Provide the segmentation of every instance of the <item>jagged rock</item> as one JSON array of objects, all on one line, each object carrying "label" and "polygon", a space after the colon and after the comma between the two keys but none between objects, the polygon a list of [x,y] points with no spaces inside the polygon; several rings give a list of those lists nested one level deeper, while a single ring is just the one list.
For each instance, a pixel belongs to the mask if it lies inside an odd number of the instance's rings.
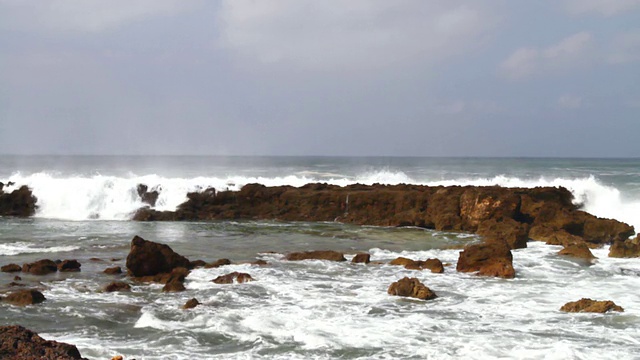
[{"label": "jagged rock", "polygon": [[203,266],[207,269],[212,268],[217,268],[223,266],[230,265],[231,263],[232,262],[228,259],[223,259],[220,259],[212,263],[208,263]]},{"label": "jagged rock", "polygon": [[392,283],[388,289],[388,294],[393,295],[407,297],[411,297],[420,299],[424,300],[428,300],[436,298],[438,296],[436,294],[423,284],[416,278],[411,278],[406,277],[396,282]]},{"label": "jagged rock", "polygon": [[104,289],[104,291],[107,292],[126,291],[130,291],[132,287],[128,284],[124,282],[116,282],[118,281],[108,284]]},{"label": "jagged rock", "polygon": [[246,273],[233,272],[225,275],[219,276],[215,279],[211,281],[218,284],[230,284],[234,283],[234,281],[238,283],[242,283],[246,282],[253,281],[253,279],[250,275]]},{"label": "jagged rock", "polygon": [[111,267],[104,270],[103,272],[106,274],[110,275],[114,275],[121,274],[122,272],[122,270],[120,266],[114,266],[116,267]]},{"label": "jagged rock", "polygon": [[192,298],[185,303],[182,308],[185,309],[190,309],[194,308],[199,305],[200,305],[200,303],[196,298]]},{"label": "jagged rock", "polygon": [[640,257],[640,234],[634,239],[630,239],[623,241],[616,241],[611,245],[608,256],[616,258],[631,258]]},{"label": "jagged rock", "polygon": [[591,260],[596,258],[592,253],[588,247],[585,242],[574,243],[566,244],[564,248],[557,253],[560,255],[565,255],[574,257],[579,258]]},{"label": "jagged rock", "polygon": [[7,296],[4,301],[13,305],[23,306],[41,303],[47,299],[44,296],[41,292],[31,289],[33,290],[20,290],[12,293]]},{"label": "jagged rock", "polygon": [[148,186],[143,184],[138,184],[137,189],[137,193],[141,199],[142,202],[151,206],[151,207],[155,207],[157,200],[159,196],[159,192],[158,190],[148,191]]},{"label": "jagged rock", "polygon": [[456,269],[460,272],[478,272],[479,275],[490,276],[505,278],[515,278],[515,271],[512,262],[512,255],[508,246],[502,242],[473,244],[466,247],[460,254]]},{"label": "jagged rock", "polygon": [[54,261],[47,259],[43,259],[33,263],[29,263],[23,264],[22,272],[29,273],[36,275],[44,275],[56,272],[58,271],[58,266]]},{"label": "jagged rock", "polygon": [[174,252],[169,246],[145,240],[138,236],[136,236],[132,239],[131,248],[126,260],[126,266],[130,274],[136,277],[151,276],[163,273],[170,273],[173,269],[178,267],[191,268],[191,264],[188,259]]},{"label": "jagged rock", "polygon": [[2,359],[11,360],[34,360],[39,359],[74,360],[76,359],[85,360],[81,355],[76,346],[60,342],[43,340],[37,333],[17,325],[11,326],[0,326],[0,355]]},{"label": "jagged rock", "polygon": [[617,305],[612,301],[596,301],[588,298],[584,298],[578,301],[566,303],[560,310],[566,312],[582,312],[605,313],[611,311],[623,312],[625,310],[623,308]]},{"label": "jagged rock", "polygon": [[19,189],[15,190],[10,193],[6,193],[0,189],[0,216],[5,216],[28,217],[34,215],[37,207],[36,205],[37,199],[32,193],[32,191],[26,186],[21,186]]},{"label": "jagged rock", "polygon": [[352,260],[352,263],[362,263],[366,264],[370,263],[370,254],[366,253],[359,253],[355,255]]},{"label": "jagged rock", "polygon": [[13,272],[18,272],[22,271],[22,267],[16,264],[9,264],[1,267],[0,270],[2,272],[12,273]]},{"label": "jagged rock", "polygon": [[480,223],[476,233],[480,235],[488,242],[503,241],[508,245],[510,249],[518,249],[527,247],[528,235],[528,225],[521,223],[509,218],[504,219],[489,219]]},{"label": "jagged rock", "polygon": [[409,258],[400,257],[393,260],[388,264],[392,265],[396,265],[403,266],[407,269],[412,270],[417,270],[430,269],[434,273],[444,273],[444,267],[439,259],[427,259],[426,261],[407,259]]},{"label": "jagged rock", "polygon": [[298,252],[290,253],[285,256],[285,259],[291,261],[296,261],[313,259],[317,260],[340,261],[346,261],[343,254],[339,252],[335,251],[310,251],[306,252]]},{"label": "jagged rock", "polygon": [[76,272],[80,271],[81,265],[77,260],[65,260],[58,264],[58,271],[63,272]]},{"label": "jagged rock", "polygon": [[163,292],[178,292],[183,291],[187,288],[184,287],[184,282],[190,271],[185,268],[180,267],[172,270],[169,276],[166,280],[165,286],[163,288]]}]

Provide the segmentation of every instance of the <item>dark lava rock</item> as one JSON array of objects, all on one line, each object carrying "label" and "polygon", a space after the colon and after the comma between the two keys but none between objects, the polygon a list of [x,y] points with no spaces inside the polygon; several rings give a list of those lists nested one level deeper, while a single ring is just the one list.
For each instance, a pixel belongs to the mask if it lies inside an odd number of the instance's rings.
[{"label": "dark lava rock", "polygon": [[578,301],[566,303],[560,310],[566,312],[584,312],[601,313],[605,313],[611,311],[623,312],[625,310],[623,308],[617,305],[612,301],[598,301],[586,298],[584,298]]},{"label": "dark lava rock", "polygon": [[343,254],[338,251],[319,251],[297,252],[287,254],[285,258],[286,260],[295,261],[314,259],[317,260],[340,261],[346,261]]},{"label": "dark lava rock", "polygon": [[28,217],[34,215],[37,207],[36,205],[37,199],[32,193],[32,191],[27,186],[23,186],[18,189],[13,191],[10,193],[6,193],[2,190],[0,190],[0,216],[5,216]]},{"label": "dark lava rock", "polygon": [[110,275],[114,275],[121,274],[122,272],[122,270],[120,266],[114,266],[116,267],[111,267],[104,270],[103,272],[106,274]]},{"label": "dark lava rock", "polygon": [[416,298],[424,300],[428,300],[436,298],[438,296],[436,294],[423,284],[416,278],[412,278],[404,277],[404,278],[393,283],[389,286],[388,290],[388,294],[393,295],[405,297],[409,297]]},{"label": "dark lava rock", "polygon": [[159,196],[159,192],[157,190],[149,191],[148,190],[148,186],[143,184],[139,184],[137,187],[137,193],[140,197],[142,202],[147,204],[151,206],[151,207],[155,207],[157,200]]},{"label": "dark lava rock", "polygon": [[30,273],[36,275],[45,275],[51,273],[57,272],[58,268],[57,264],[53,261],[48,259],[44,259],[31,263],[23,264],[22,271],[26,273]]},{"label": "dark lava rock", "polygon": [[362,263],[366,264],[370,263],[370,254],[366,253],[359,253],[355,255],[352,260],[352,263]]},{"label": "dark lava rock", "polygon": [[41,360],[45,359],[66,360],[80,359],[85,360],[81,355],[76,346],[60,342],[43,340],[37,333],[17,325],[11,326],[0,326],[0,358],[7,360]]},{"label": "dark lava rock", "polygon": [[233,272],[225,275],[219,276],[215,279],[211,281],[218,284],[230,284],[234,283],[234,281],[238,283],[242,283],[246,282],[253,281],[253,279],[250,275],[246,273]]},{"label": "dark lava rock", "polygon": [[104,288],[105,293],[106,292],[127,291],[131,291],[131,286],[128,284],[124,282],[113,282],[109,284]]},{"label": "dark lava rock", "polygon": [[173,269],[178,267],[191,268],[191,264],[189,260],[173,251],[169,246],[145,240],[138,236],[136,236],[132,239],[131,248],[126,260],[126,265],[128,270],[131,275],[136,277],[151,276],[163,273],[170,273]]},{"label": "dark lava rock", "polygon": [[18,272],[22,271],[22,267],[16,264],[9,264],[1,267],[0,270],[2,272],[12,273],[13,272]]},{"label": "dark lava rock", "polygon": [[63,272],[79,272],[81,267],[81,264],[76,260],[65,260],[58,264],[58,271]]},{"label": "dark lava rock", "polygon": [[190,309],[194,308],[199,305],[200,305],[200,303],[196,298],[192,298],[185,303],[182,308],[185,309]]},{"label": "dark lava rock", "polygon": [[456,269],[460,272],[478,272],[479,275],[490,276],[505,278],[515,278],[515,271],[512,262],[512,255],[508,246],[502,242],[473,244],[466,247],[460,254]]},{"label": "dark lava rock", "polygon": [[23,306],[41,303],[46,300],[46,299],[42,293],[36,290],[21,290],[12,293],[7,296],[4,301],[11,304],[19,306]]}]

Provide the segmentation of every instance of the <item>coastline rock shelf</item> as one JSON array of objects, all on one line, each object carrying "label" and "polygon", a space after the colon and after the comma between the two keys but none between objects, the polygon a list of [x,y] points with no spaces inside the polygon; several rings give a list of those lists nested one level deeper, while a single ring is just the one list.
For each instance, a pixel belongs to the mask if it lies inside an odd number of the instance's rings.
[{"label": "coastline rock shelf", "polygon": [[393,226],[413,226],[436,230],[472,232],[480,235],[488,242],[505,242],[510,249],[524,248],[528,239],[544,241],[551,244],[564,245],[585,241],[590,247],[626,240],[635,233],[633,227],[616,220],[599,218],[581,210],[572,202],[573,196],[567,189],[559,187],[517,188],[467,186],[433,187],[414,185],[363,185],[357,184],[344,187],[314,183],[297,188],[289,186],[268,187],[258,184],[248,184],[239,191],[226,191],[218,192],[213,188],[187,194],[188,200],[175,211],[157,211],[149,207],[139,209],[134,216],[135,221],[189,221],[241,219],[255,220],[306,221],[334,221],[362,225]]}]

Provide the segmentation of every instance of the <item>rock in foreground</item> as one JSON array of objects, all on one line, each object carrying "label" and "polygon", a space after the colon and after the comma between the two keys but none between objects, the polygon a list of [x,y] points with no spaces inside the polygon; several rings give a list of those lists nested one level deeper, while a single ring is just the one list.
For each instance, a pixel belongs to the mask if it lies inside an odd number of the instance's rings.
[{"label": "rock in foreground", "polygon": [[505,278],[515,278],[515,271],[512,262],[512,255],[510,249],[506,244],[498,242],[475,244],[467,246],[460,254],[456,269],[460,272],[478,272],[479,275],[490,276]]},{"label": "rock in foreground", "polygon": [[392,283],[388,289],[388,294],[393,295],[405,297],[409,297],[416,298],[424,300],[428,300],[436,298],[438,296],[436,294],[423,284],[416,278],[411,278],[406,277],[396,282]]},{"label": "rock in foreground", "polygon": [[1,186],[0,187],[0,216],[7,216],[26,217],[34,215],[37,207],[36,205],[37,199],[32,193],[32,192],[27,186],[23,186],[18,189],[13,191],[10,193],[5,193],[3,190],[4,184],[0,182]]},{"label": "rock in foreground", "polygon": [[173,251],[168,245],[161,244],[145,240],[139,236],[135,236],[132,240],[131,245],[131,249],[126,260],[126,266],[130,274],[135,277],[152,276],[163,273],[170,273],[174,268],[181,267],[191,269],[191,264],[189,260]]},{"label": "rock in foreground", "polygon": [[617,241],[612,244],[608,255],[609,257],[620,258],[631,258],[640,257],[640,234],[635,239],[631,239],[624,241]]},{"label": "rock in foreground", "polygon": [[46,299],[43,294],[39,291],[35,290],[22,290],[11,293],[4,300],[4,301],[13,305],[20,306],[24,306],[36,304],[44,302]]},{"label": "rock in foreground", "polygon": [[36,333],[21,326],[13,325],[15,326],[0,326],[0,358],[7,360],[30,360],[53,359],[59,360],[82,359],[81,355],[76,346],[60,342],[44,340]]},{"label": "rock in foreground", "polygon": [[586,298],[574,302],[570,302],[561,307],[560,311],[569,312],[584,312],[601,313],[605,313],[611,311],[623,312],[625,310],[623,308],[617,305],[612,301],[598,301]]}]

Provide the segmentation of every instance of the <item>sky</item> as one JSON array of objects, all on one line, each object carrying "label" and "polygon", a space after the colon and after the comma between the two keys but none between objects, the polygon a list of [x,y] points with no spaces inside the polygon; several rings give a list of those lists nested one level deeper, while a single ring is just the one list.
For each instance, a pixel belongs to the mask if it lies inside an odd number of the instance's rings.
[{"label": "sky", "polygon": [[44,0],[38,1],[0,0],[0,154],[281,155],[411,156],[640,157],[640,0],[478,0],[468,1],[444,0]]}]

